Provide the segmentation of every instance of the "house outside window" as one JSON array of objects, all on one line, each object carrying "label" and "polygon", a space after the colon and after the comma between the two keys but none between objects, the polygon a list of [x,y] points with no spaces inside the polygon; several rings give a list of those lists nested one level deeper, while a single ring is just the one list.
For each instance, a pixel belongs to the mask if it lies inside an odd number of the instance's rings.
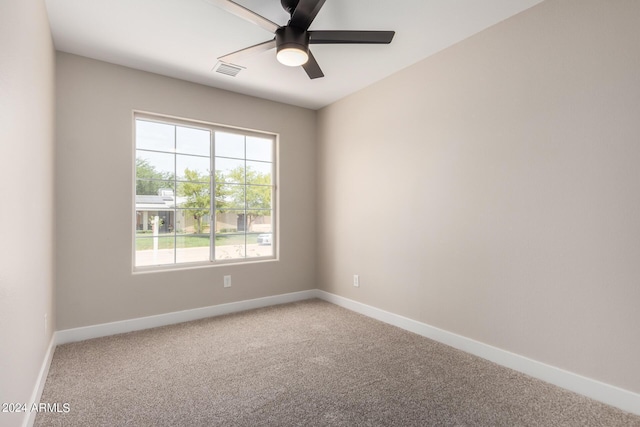
[{"label": "house outside window", "polygon": [[208,265],[275,259],[276,250],[275,209],[276,184],[275,179],[276,135],[144,114],[135,114],[135,200],[134,231],[134,269],[142,270],[203,264]]}]

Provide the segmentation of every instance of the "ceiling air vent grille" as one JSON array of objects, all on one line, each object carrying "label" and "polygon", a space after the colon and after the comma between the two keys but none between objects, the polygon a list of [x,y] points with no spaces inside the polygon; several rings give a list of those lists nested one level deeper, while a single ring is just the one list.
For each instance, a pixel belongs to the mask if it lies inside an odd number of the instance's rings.
[{"label": "ceiling air vent grille", "polygon": [[218,73],[234,77],[244,68],[239,66],[227,63],[218,62],[214,68],[213,71],[217,72]]}]

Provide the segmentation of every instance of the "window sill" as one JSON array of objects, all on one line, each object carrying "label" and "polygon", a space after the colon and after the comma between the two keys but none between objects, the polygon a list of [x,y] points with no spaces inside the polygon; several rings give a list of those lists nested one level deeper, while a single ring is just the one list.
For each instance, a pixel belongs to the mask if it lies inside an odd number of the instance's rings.
[{"label": "window sill", "polygon": [[241,259],[224,261],[208,262],[199,262],[178,264],[162,265],[146,266],[134,267],[132,271],[132,275],[155,273],[179,271],[192,270],[208,268],[214,268],[234,266],[275,262],[280,260],[275,256],[273,257],[267,257],[247,259]]}]

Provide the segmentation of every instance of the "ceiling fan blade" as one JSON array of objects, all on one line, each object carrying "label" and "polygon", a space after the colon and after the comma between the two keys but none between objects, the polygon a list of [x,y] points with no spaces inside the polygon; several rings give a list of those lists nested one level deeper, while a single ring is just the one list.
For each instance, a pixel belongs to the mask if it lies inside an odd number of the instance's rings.
[{"label": "ceiling fan blade", "polygon": [[326,0],[300,0],[291,16],[291,19],[289,25],[303,30],[307,30],[324,4]]},{"label": "ceiling fan blade", "polygon": [[267,51],[276,47],[276,43],[275,39],[268,41],[251,46],[228,54],[217,58],[221,62],[233,63],[246,57]]},{"label": "ceiling fan blade", "polygon": [[310,79],[314,79],[324,77],[323,73],[311,51],[309,51],[309,57],[308,61],[304,64],[302,66],[306,72]]},{"label": "ceiling fan blade", "polygon": [[241,18],[257,25],[264,29],[273,33],[279,28],[279,25],[230,0],[205,0],[205,1]]},{"label": "ceiling fan blade", "polygon": [[393,31],[340,31],[328,30],[326,31],[309,31],[309,43],[312,44],[389,44],[393,39],[395,32]]}]

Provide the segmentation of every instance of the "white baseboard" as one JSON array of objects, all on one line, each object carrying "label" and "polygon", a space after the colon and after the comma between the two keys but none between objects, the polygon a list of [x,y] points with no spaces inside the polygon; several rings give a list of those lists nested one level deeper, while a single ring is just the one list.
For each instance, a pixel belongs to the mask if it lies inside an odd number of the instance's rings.
[{"label": "white baseboard", "polygon": [[163,326],[248,310],[258,308],[304,300],[317,297],[316,289],[247,300],[217,305],[157,315],[77,328],[57,331],[55,343],[57,345],[140,330]]},{"label": "white baseboard", "polygon": [[[55,332],[51,338],[42,364],[40,369],[34,389],[34,390],[28,404],[30,409],[34,403],[37,405],[40,401],[47,377],[55,349]],[[23,424],[24,427],[29,427],[33,426],[37,412],[27,411]]]},{"label": "white baseboard", "polygon": [[320,290],[316,290],[316,297],[353,311],[434,340],[501,365],[610,405],[635,414],[640,415],[640,394],[626,390],[595,380],[504,350],[426,324],[346,298]]}]

